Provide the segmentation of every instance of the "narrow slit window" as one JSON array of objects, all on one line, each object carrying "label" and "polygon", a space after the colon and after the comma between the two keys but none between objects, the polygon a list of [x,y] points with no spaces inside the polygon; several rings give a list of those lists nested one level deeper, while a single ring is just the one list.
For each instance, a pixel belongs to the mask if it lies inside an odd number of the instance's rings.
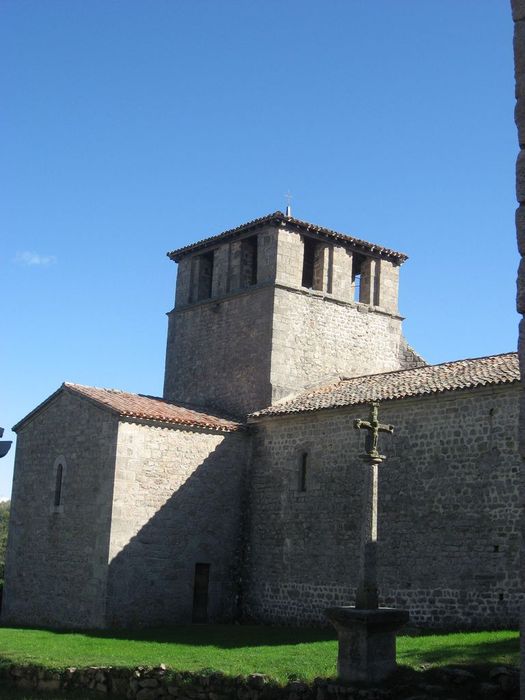
[{"label": "narrow slit window", "polygon": [[245,288],[257,284],[258,247],[257,236],[252,236],[241,241],[241,287]]},{"label": "narrow slit window", "polygon": [[55,485],[54,506],[59,507],[62,503],[62,493],[63,471],[63,466],[61,462],[57,465]]},{"label": "narrow slit window", "polygon": [[331,262],[333,258],[330,247],[324,243],[311,238],[303,237],[304,250],[302,280],[302,286],[306,288],[318,291],[332,291],[327,287],[331,287]]},{"label": "narrow slit window", "polygon": [[362,266],[365,259],[364,256],[358,254],[354,254],[353,258],[352,279],[352,284],[354,293],[353,300],[357,302],[361,301],[362,297]]},{"label": "narrow slit window", "polygon": [[307,489],[307,482],[308,460],[308,453],[304,452],[301,456],[299,471],[299,491],[304,493]]},{"label": "narrow slit window", "polygon": [[354,282],[353,280],[354,288],[354,301],[359,301],[360,299],[361,278],[361,274],[357,273],[354,277]]},{"label": "narrow slit window", "polygon": [[203,254],[199,256],[198,275],[198,281],[197,300],[202,300],[210,298],[212,295],[213,271],[214,263],[214,253],[213,251]]},{"label": "narrow slit window", "polygon": [[302,282],[302,286],[309,289],[313,289],[314,277],[315,255],[316,241],[310,238],[304,238],[304,254],[303,261]]},{"label": "narrow slit window", "polygon": [[381,284],[381,264],[379,260],[376,260],[375,263],[373,293],[373,304],[376,306],[380,306],[381,300],[380,296]]}]

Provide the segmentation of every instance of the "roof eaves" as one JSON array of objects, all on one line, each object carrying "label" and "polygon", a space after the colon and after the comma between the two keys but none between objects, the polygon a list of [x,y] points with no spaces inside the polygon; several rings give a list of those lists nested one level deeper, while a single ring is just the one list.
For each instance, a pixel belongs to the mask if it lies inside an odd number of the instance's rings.
[{"label": "roof eaves", "polygon": [[248,231],[273,222],[277,223],[286,218],[282,212],[276,211],[271,214],[263,216],[240,225],[236,227],[198,241],[167,253],[166,255],[175,262],[179,262],[182,257],[187,254],[195,251],[219,241],[225,241],[245,231]]},{"label": "roof eaves", "polygon": [[323,236],[340,241],[355,248],[361,249],[369,253],[375,253],[395,259],[401,264],[409,258],[406,254],[358,238],[321,226],[290,217],[285,217],[286,222],[293,225],[302,230],[308,232],[317,233]]},{"label": "roof eaves", "polygon": [[21,427],[31,420],[42,410],[49,404],[56,399],[61,392],[66,388],[64,382],[60,387],[32,410],[12,427],[13,432],[17,433]]},{"label": "roof eaves", "polygon": [[394,260],[401,264],[409,258],[406,254],[345,234],[283,214],[280,210],[271,214],[258,218],[234,228],[185,246],[167,253],[168,258],[178,263],[181,258],[188,254],[196,251],[215,243],[226,241],[239,234],[270,223],[283,224],[294,227],[303,232],[317,234],[327,238],[337,240],[345,244],[370,253],[386,257]]},{"label": "roof eaves", "polygon": [[[287,410],[265,410],[248,415],[248,423],[253,423],[268,418],[278,418],[284,416],[289,416],[302,415],[312,413],[319,411],[332,411],[370,404],[372,400],[363,398],[355,401],[343,401],[324,406],[292,407]],[[470,385],[418,391],[397,396],[389,396],[375,400],[380,403],[420,398],[424,396],[435,396],[443,394],[482,388],[489,386],[498,386],[519,383],[520,379],[509,379],[509,380],[494,382],[486,382]]]},{"label": "roof eaves", "polygon": [[[317,411],[338,409],[370,403],[371,399],[365,398],[354,400],[342,398],[334,400],[330,405],[320,406],[294,406],[294,402],[300,401],[302,397],[314,397],[318,395],[324,395],[339,388],[343,388],[345,383],[367,378],[396,375],[406,372],[414,372],[443,366],[509,356],[516,356],[515,352],[451,361],[415,368],[410,368],[356,377],[343,378],[340,382],[322,387],[310,393],[303,393],[290,400],[288,410],[285,401],[282,405],[278,403],[265,409],[253,413],[248,416],[248,423],[265,418],[309,413]],[[520,378],[503,374],[496,379],[489,378],[481,378],[471,381],[466,380],[456,386],[450,386],[408,389],[402,394],[376,399],[381,402],[400,400],[430,395],[434,395],[489,386],[520,384]]]},{"label": "roof eaves", "polygon": [[243,424],[232,421],[230,425],[225,425],[194,421],[191,420],[163,418],[156,416],[131,412],[120,412],[120,418],[142,421],[147,421],[171,425],[179,425],[190,428],[203,429],[219,432],[235,432],[247,429]]},{"label": "roof eaves", "polygon": [[14,425],[12,429],[13,432],[17,432],[21,427],[34,418],[37,414],[51,403],[60,394],[64,392],[68,392],[100,408],[102,408],[116,415],[119,415],[119,411],[106,403],[82,392],[78,387],[79,386],[68,382],[63,382],[61,386],[41,403],[37,405],[34,409]]},{"label": "roof eaves", "polygon": [[[63,387],[78,396],[92,403],[98,407],[108,410],[120,418],[125,418],[142,421],[150,421],[167,425],[181,425],[221,432],[231,432],[245,429],[244,425],[230,417],[225,417],[209,414],[210,417],[216,419],[217,423],[204,420],[207,415],[201,407],[193,407],[183,404],[172,404],[158,397],[140,394],[127,394],[130,395],[162,402],[169,406],[186,409],[202,417],[201,419],[182,418],[162,416],[153,411],[129,411],[111,405],[108,401],[86,393],[82,389],[89,389],[97,387],[85,387],[79,385],[64,383]],[[116,390],[100,389],[105,392],[127,393]]]}]

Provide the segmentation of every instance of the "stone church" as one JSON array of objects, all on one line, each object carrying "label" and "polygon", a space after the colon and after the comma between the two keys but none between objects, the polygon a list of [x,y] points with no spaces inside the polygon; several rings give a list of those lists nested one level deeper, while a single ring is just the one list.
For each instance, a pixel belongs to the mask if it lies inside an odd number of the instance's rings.
[{"label": "stone church", "polygon": [[381,436],[381,448],[388,456],[379,475],[379,584],[382,603],[410,609],[412,622],[429,627],[515,627],[522,596],[519,575],[519,458],[517,441],[519,374],[516,353],[429,365],[405,342],[398,305],[398,281],[405,254],[276,212],[167,254],[178,266],[175,307],[170,311],[163,398],[66,383],[14,427],[18,435],[2,616],[3,623],[61,627],[109,627],[240,620],[284,624],[320,624],[326,607],[353,603],[357,581],[364,435],[352,427],[354,418],[366,418],[370,402],[380,402],[380,420],[395,425],[394,435]]}]

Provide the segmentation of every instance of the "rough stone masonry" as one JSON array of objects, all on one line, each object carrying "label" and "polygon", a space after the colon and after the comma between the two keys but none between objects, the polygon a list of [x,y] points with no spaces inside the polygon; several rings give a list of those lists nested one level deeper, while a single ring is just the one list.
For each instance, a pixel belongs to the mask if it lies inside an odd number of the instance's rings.
[{"label": "rough stone masonry", "polygon": [[[519,152],[516,167],[516,193],[518,204],[516,212],[516,227],[518,247],[521,258],[518,274],[517,309],[522,316],[525,312],[525,0],[511,0],[512,12],[514,23],[514,48],[516,95],[515,118],[518,135]],[[518,349],[522,381],[525,380],[525,321],[523,317],[520,323]],[[525,698],[525,641],[523,631],[525,627],[525,608],[521,617],[521,638],[522,678],[521,686],[522,700]],[[524,399],[522,395],[519,430],[520,442],[520,453],[525,459],[525,412]],[[525,519],[522,514],[522,533],[521,576],[522,584],[525,588]],[[525,467],[522,462],[521,495],[522,509],[525,502]]]},{"label": "rough stone masonry", "polygon": [[276,212],[168,254],[179,265],[175,306],[170,312],[163,398],[67,383],[19,422],[2,617],[4,623],[69,627],[128,626],[239,620],[292,624],[324,624],[323,608],[353,603],[357,581],[363,446],[352,422],[371,401],[380,402],[382,419],[397,426],[395,436],[383,445],[389,458],[380,474],[380,586],[384,604],[409,609],[412,621],[431,628],[515,626],[523,594],[518,572],[520,507],[518,489],[521,460],[518,447],[519,368],[515,352],[430,366],[405,341],[398,303],[398,285],[406,254]]}]

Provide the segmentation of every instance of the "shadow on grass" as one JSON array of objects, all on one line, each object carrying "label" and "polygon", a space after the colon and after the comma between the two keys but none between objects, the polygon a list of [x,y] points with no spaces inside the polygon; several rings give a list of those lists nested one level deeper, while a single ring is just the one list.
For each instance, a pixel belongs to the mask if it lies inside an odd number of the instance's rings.
[{"label": "shadow on grass", "polygon": [[409,648],[398,652],[398,659],[401,664],[408,659],[413,663],[415,658],[422,664],[441,665],[458,663],[463,664],[476,664],[497,663],[502,657],[515,658],[518,664],[519,646],[519,639],[517,637],[511,639],[485,640],[472,644],[436,644],[432,646],[422,641],[421,648],[417,648],[417,644],[411,644]]},{"label": "shadow on grass", "polygon": [[60,636],[79,634],[88,638],[173,644],[182,644],[188,646],[211,646],[226,649],[248,647],[266,647],[315,643],[336,640],[336,632],[330,628],[298,628],[256,625],[198,625],[194,624],[168,627],[142,628],[136,629],[85,630],[29,628],[32,630],[41,631]]},{"label": "shadow on grass", "polygon": [[[155,644],[178,645],[195,648],[212,647],[219,649],[237,649],[282,647],[302,644],[335,643],[336,637],[335,630],[328,628],[299,628],[256,625],[179,625],[181,626],[133,629],[91,630],[32,630],[52,635],[58,641],[63,637],[63,644],[68,645],[67,636],[78,634],[88,639],[145,644]],[[519,641],[517,635],[510,638],[491,638],[491,632],[466,634],[464,640],[448,634],[441,635],[399,638],[398,647],[398,663],[416,667],[425,665],[436,666],[451,664],[473,664],[518,663]],[[39,643],[46,644],[46,640],[40,639]]]}]

